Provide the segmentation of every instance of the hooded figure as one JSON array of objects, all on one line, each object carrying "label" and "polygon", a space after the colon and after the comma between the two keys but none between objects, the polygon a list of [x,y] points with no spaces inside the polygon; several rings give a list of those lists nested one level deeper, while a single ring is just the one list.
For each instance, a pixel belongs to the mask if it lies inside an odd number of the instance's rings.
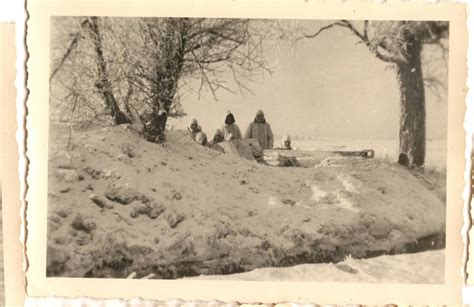
[{"label": "hooded figure", "polygon": [[194,118],[193,118],[188,125],[187,129],[190,134],[192,138],[192,139],[196,141],[196,135],[201,132],[202,132],[202,128],[198,125],[198,121]]},{"label": "hooded figure", "polygon": [[284,135],[281,140],[281,150],[292,150],[291,143],[291,137],[288,135]]},{"label": "hooded figure", "polygon": [[[218,151],[222,153],[224,153],[224,149],[219,145],[220,144],[214,143],[215,135],[213,140],[209,142],[207,142],[207,135],[203,132],[198,132],[196,135],[195,141],[200,145]],[[219,130],[221,134],[221,138],[222,136],[222,131]]]},{"label": "hooded figure", "polygon": [[242,135],[240,129],[235,123],[235,119],[232,113],[228,112],[228,113],[225,119],[225,124],[223,128],[224,135],[225,141],[242,139]]},{"label": "hooded figure", "polygon": [[224,134],[221,129],[217,129],[214,134],[213,139],[209,142],[208,142],[206,146],[209,148],[220,152],[223,153],[225,152],[223,148],[219,145],[219,143],[224,141]]},{"label": "hooded figure", "polygon": [[259,143],[263,150],[268,149],[273,149],[273,134],[270,125],[266,122],[263,111],[259,110],[256,114],[254,121],[250,123],[246,131],[244,138],[249,138],[256,139]]},{"label": "hooded figure", "polygon": [[208,143],[217,144],[224,141],[224,134],[222,130],[221,129],[217,129],[214,134],[213,139]]},{"label": "hooded figure", "polygon": [[207,136],[206,134],[202,132],[198,132],[197,134],[196,132],[195,140],[197,143],[203,146],[206,146],[207,144]]},{"label": "hooded figure", "polygon": [[[296,167],[300,166],[300,163],[298,162],[296,157],[294,157],[279,155],[278,158],[278,166],[283,167]],[[291,137],[288,135],[284,135],[281,140],[281,147],[277,149],[280,150],[292,150],[291,143]]]}]

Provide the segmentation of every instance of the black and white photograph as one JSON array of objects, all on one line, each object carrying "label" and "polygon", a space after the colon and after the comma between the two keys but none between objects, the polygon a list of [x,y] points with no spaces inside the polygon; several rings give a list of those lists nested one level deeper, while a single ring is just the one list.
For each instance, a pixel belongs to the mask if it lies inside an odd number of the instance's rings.
[{"label": "black and white photograph", "polygon": [[46,277],[268,281],[300,281],[370,283],[445,284],[448,91],[450,21],[412,20],[319,20],[224,18],[52,16],[50,22],[48,169]]}]

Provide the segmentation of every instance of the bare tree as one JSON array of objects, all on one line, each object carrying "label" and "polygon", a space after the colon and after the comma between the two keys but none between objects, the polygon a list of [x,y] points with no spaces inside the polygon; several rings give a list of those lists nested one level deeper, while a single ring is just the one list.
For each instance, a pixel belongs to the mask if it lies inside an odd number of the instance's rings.
[{"label": "bare tree", "polygon": [[104,56],[104,48],[102,42],[102,38],[97,17],[88,17],[83,24],[88,27],[94,46],[94,50],[96,54],[96,61],[97,65],[98,79],[95,84],[96,88],[100,91],[107,107],[110,111],[115,123],[118,125],[131,122],[120,108],[113,93],[106,60]]},{"label": "bare tree", "polygon": [[266,68],[262,55],[262,43],[264,36],[256,29],[252,28],[250,20],[244,19],[162,18],[145,18],[140,20],[138,32],[142,34],[142,42],[138,45],[144,45],[145,47],[130,54],[129,62],[133,64],[133,70],[129,71],[129,78],[139,91],[145,92],[149,105],[150,110],[144,119],[147,138],[152,141],[160,142],[164,140],[164,130],[168,116],[178,116],[182,108],[179,102],[179,91],[185,90],[188,79],[201,79],[201,84],[198,93],[204,88],[209,89],[216,98],[216,91],[220,89],[231,90],[229,86],[219,78],[227,71],[232,73],[239,88],[247,89],[240,79],[249,77],[252,71]]},{"label": "bare tree", "polygon": [[425,136],[426,132],[425,121],[425,85],[437,87],[439,83],[436,78],[424,78],[422,67],[422,54],[423,46],[434,43],[447,52],[447,48],[444,43],[449,36],[449,23],[442,21],[364,21],[359,24],[345,20],[340,20],[322,27],[312,34],[304,34],[301,38],[315,38],[324,31],[336,27],[341,27],[347,29],[353,34],[366,46],[373,55],[382,61],[395,65],[400,93],[400,106],[401,110],[399,134],[399,153],[398,162],[403,165],[410,166],[423,166],[425,159]]},{"label": "bare tree", "polygon": [[[107,114],[112,118],[115,124],[130,123],[130,120],[121,109],[117,94],[112,86],[117,82],[116,71],[110,71],[110,64],[114,61],[106,55],[110,48],[104,42],[103,33],[105,32],[103,20],[96,17],[88,17],[84,18],[70,17],[70,19],[62,19],[58,26],[66,26],[66,42],[62,41],[52,48],[57,47],[60,43],[68,46],[65,50],[59,47],[62,51],[59,58],[53,58],[52,71],[50,75],[50,83],[53,87],[52,94],[66,92],[60,100],[74,101],[71,107],[71,112],[78,112],[78,106],[86,107],[88,112],[84,112],[84,117],[88,118],[89,122],[97,119]],[[97,107],[96,100],[102,101],[102,108]]]},{"label": "bare tree", "polygon": [[[63,47],[61,55],[55,59],[50,80],[56,77],[60,70],[66,70],[69,79],[75,73],[71,70],[87,72],[93,81],[94,87],[117,124],[138,120],[143,123],[145,137],[152,142],[163,142],[167,117],[176,117],[185,114],[180,101],[180,95],[189,90],[196,91],[200,94],[202,89],[209,90],[216,99],[216,92],[221,89],[233,91],[222,76],[227,73],[234,77],[236,87],[242,91],[250,91],[243,80],[252,78],[252,74],[258,70],[268,70],[263,58],[263,41],[269,29],[264,22],[245,19],[168,18],[106,18],[88,17],[80,21],[68,35],[67,47]],[[200,80],[199,90],[189,85],[189,80]],[[75,93],[90,91],[90,81],[87,89],[74,89]],[[65,87],[69,87],[77,83],[70,79]],[[80,56],[82,61],[77,62]]]}]

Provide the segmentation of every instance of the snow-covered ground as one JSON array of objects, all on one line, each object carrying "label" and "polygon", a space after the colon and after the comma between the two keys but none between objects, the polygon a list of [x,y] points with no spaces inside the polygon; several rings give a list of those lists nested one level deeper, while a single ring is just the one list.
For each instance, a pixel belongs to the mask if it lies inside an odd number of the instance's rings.
[{"label": "snow-covered ground", "polygon": [[259,268],[249,272],[227,275],[199,276],[194,279],[216,280],[279,281],[301,281],[324,282],[353,282],[376,283],[408,283],[417,284],[421,283],[434,284],[444,283],[444,272],[445,250],[435,250],[411,254],[387,255],[366,259],[355,259],[348,257],[342,262],[335,264],[331,263],[303,264],[288,267],[278,268]]},{"label": "snow-covered ground", "polygon": [[[123,126],[74,132],[69,148],[68,136],[61,126],[52,126],[50,141],[48,212],[47,276],[111,278],[124,278],[135,272],[138,279],[153,273],[156,278],[177,278],[202,275],[221,275],[246,271],[264,280],[280,275],[285,280],[310,278],[313,266],[300,266],[304,263],[323,263],[316,267],[332,276],[369,282],[397,281],[402,271],[405,282],[416,282],[409,269],[424,270],[435,276],[443,275],[443,254],[435,254],[435,262],[428,256],[404,255],[365,259],[376,255],[424,250],[428,248],[443,248],[445,225],[445,175],[433,172],[409,170],[389,161],[373,159],[330,157],[315,168],[283,168],[267,166],[243,159],[231,152],[223,154],[197,144],[183,131],[169,131],[165,145],[146,142],[132,127]],[[422,282],[432,282],[433,275],[419,275]]]}]

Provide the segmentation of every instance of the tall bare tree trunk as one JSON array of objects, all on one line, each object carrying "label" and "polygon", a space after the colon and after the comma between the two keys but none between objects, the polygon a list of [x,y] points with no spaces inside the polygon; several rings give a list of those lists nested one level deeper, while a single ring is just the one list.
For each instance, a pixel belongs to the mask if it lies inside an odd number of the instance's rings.
[{"label": "tall bare tree trunk", "polygon": [[91,34],[97,58],[97,67],[99,76],[99,80],[96,82],[96,86],[101,92],[103,96],[105,103],[107,107],[110,111],[111,115],[114,119],[115,123],[118,125],[126,123],[130,123],[130,119],[121,110],[113,94],[112,87],[108,75],[107,66],[103,52],[102,40],[98,24],[97,23],[97,17],[91,17],[89,20],[89,27]]},{"label": "tall bare tree trunk", "polygon": [[400,91],[401,108],[400,117],[399,144],[399,154],[398,163],[407,166],[422,166],[425,161],[425,136],[426,132],[425,123],[425,97],[422,68],[421,65],[421,44],[415,39],[408,40],[406,55],[406,62],[397,63],[397,74]]},{"label": "tall bare tree trunk", "polygon": [[184,50],[186,42],[185,28],[176,33],[174,27],[170,27],[169,34],[163,43],[163,48],[167,51],[168,55],[165,59],[165,63],[157,63],[155,70],[155,83],[153,88],[153,92],[155,99],[151,115],[151,119],[147,128],[147,140],[160,143],[166,139],[164,134],[167,120],[178,89],[178,82],[182,71],[184,60]]},{"label": "tall bare tree trunk", "polygon": [[[157,82],[154,88],[155,96],[155,100],[151,114],[151,118],[147,130],[147,139],[154,142],[161,143],[166,139],[164,134],[169,112],[177,91],[177,85],[179,76],[179,72],[175,72],[179,67],[173,67],[171,72],[166,72],[158,73],[157,80],[162,80]],[[178,70],[182,70],[180,66]]]}]

